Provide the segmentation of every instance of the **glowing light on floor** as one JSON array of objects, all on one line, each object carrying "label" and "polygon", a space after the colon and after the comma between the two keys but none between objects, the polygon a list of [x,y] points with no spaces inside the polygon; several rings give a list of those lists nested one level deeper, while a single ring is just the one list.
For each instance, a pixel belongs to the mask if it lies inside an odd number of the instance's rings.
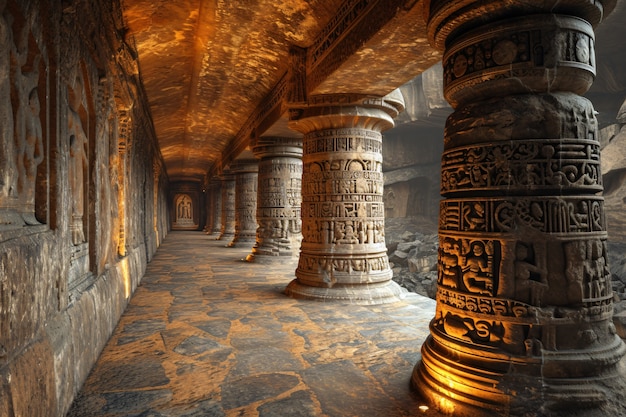
[{"label": "glowing light on floor", "polygon": [[428,411],[429,409],[429,407],[425,405],[422,405],[418,407],[420,411],[424,413]]}]

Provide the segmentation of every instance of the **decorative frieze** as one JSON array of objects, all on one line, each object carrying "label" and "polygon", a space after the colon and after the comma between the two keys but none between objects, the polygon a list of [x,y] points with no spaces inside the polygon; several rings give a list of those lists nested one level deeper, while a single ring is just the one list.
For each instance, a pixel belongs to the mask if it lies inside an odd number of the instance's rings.
[{"label": "decorative frieze", "polygon": [[535,190],[585,189],[594,192],[603,190],[600,172],[600,146],[597,140],[565,139],[560,140],[544,139],[488,143],[478,143],[472,146],[458,147],[445,151],[442,158],[441,191],[444,195],[479,189],[487,191],[503,187],[521,192],[531,187]]},{"label": "decorative frieze", "polygon": [[494,89],[502,88],[511,94],[517,93],[555,91],[571,91],[581,95],[591,86],[595,73],[594,37],[592,27],[587,21],[571,16],[546,14],[548,15],[533,15],[495,23],[464,35],[449,46],[443,58],[444,80],[444,93],[448,102],[462,104],[469,101],[475,101],[484,96],[489,97],[494,94]]},{"label": "decorative frieze", "polygon": [[448,199],[440,201],[440,231],[445,232],[475,232],[508,233],[518,230],[531,231],[554,234],[593,233],[606,233],[606,227],[603,206],[604,198],[597,196],[566,196],[556,199],[552,197],[538,196],[536,197],[517,197],[503,198],[489,197],[482,199]]}]

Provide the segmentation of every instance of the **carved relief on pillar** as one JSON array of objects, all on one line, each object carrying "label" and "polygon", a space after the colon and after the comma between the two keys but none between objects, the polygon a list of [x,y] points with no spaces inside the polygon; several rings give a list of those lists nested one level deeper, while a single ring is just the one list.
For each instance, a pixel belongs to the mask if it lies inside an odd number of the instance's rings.
[{"label": "carved relief on pillar", "polygon": [[258,225],[256,236],[256,243],[248,260],[266,262],[277,257],[297,255],[301,240],[301,225],[302,149],[302,140],[295,138],[269,137],[261,137],[252,149],[259,161],[257,209],[256,213]]},{"label": "carved relief on pillar", "polygon": [[257,222],[256,221],[257,197],[258,175],[258,162],[253,159],[244,159],[231,164],[230,169],[235,177],[235,231],[233,239],[227,246],[232,247],[248,244],[252,245],[256,239]]},{"label": "carved relief on pillar", "polygon": [[329,300],[338,300],[367,304],[390,302],[398,299],[401,291],[391,279],[392,275],[387,258],[384,237],[384,219],[382,157],[382,131],[393,126],[393,118],[403,106],[402,97],[395,95],[379,98],[351,95],[311,97],[307,108],[292,112],[291,127],[304,133],[303,147],[302,204],[302,242],[296,278],[287,288],[287,293],[295,297]]},{"label": "carved relief on pillar", "polygon": [[235,179],[233,174],[228,169],[220,176],[221,184],[221,195],[222,193],[221,202],[221,223],[220,234],[215,240],[229,240],[234,236],[235,230]]},{"label": "carved relief on pillar", "polygon": [[[578,17],[557,15],[517,2],[482,2],[469,4],[431,0],[429,28],[433,43],[447,48],[444,57],[444,93],[455,109],[446,124],[441,175],[441,193],[445,198],[440,205],[437,311],[431,325],[431,335],[422,348],[422,361],[414,368],[413,385],[442,412],[463,415],[516,415],[529,408],[569,409],[577,404],[600,405],[610,397],[603,387],[605,378],[617,377],[616,364],[626,351],[612,324],[612,292],[606,254],[607,235],[601,190],[600,155],[595,114],[592,104],[581,96],[591,84],[595,72],[594,37],[591,23],[581,18],[592,16],[601,2],[563,1],[556,8],[580,13]],[[583,393],[577,383],[583,378],[587,384]]]}]

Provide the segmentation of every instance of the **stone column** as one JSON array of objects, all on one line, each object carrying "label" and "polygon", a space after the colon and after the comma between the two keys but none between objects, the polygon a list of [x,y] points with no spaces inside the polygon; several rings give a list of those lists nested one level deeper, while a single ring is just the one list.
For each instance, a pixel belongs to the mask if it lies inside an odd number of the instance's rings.
[{"label": "stone column", "polygon": [[257,222],[259,226],[256,233],[256,243],[252,250],[252,254],[248,256],[248,261],[267,262],[286,257],[297,256],[302,238],[301,231],[301,213],[302,153],[302,139],[296,138],[270,137],[261,137],[254,146],[253,151],[259,162],[257,214]]},{"label": "stone column", "polygon": [[244,159],[231,164],[231,171],[235,176],[235,231],[233,239],[228,245],[230,247],[240,247],[245,245],[252,246],[256,240],[256,231],[257,227],[256,218],[257,194],[258,172],[258,162],[253,159]]},{"label": "stone column", "polygon": [[234,236],[235,230],[235,179],[233,174],[227,170],[220,176],[221,184],[221,219],[220,234],[215,240],[230,240]]},{"label": "stone column", "polygon": [[290,128],[303,133],[302,222],[303,239],[295,278],[285,290],[291,297],[366,304],[378,304],[400,300],[402,290],[392,279],[392,272],[389,266],[384,236],[383,178],[382,169],[382,131],[393,126],[393,119],[405,105],[398,90],[382,99],[357,95],[332,95],[311,97],[306,108],[290,111]]},{"label": "stone column", "polygon": [[208,225],[207,234],[212,235],[219,235],[221,230],[222,212],[222,201],[221,182],[218,178],[210,181],[209,187],[210,197],[210,205],[209,209],[211,212],[211,223]]},{"label": "stone column", "polygon": [[612,291],[606,251],[607,234],[604,215],[597,124],[592,103],[580,96],[591,86],[595,73],[593,25],[602,17],[602,3],[573,0],[554,2],[506,2],[491,0],[471,3],[431,0],[428,9],[428,29],[432,44],[444,51],[444,94],[455,110],[446,123],[441,175],[440,238],[436,316],[430,326],[431,335],[422,347],[422,360],[415,368],[412,379],[414,387],[441,412],[458,416],[528,415],[545,416],[570,415],[571,410],[604,405],[611,399],[611,385],[619,382],[617,365],[625,350],[612,322]]}]

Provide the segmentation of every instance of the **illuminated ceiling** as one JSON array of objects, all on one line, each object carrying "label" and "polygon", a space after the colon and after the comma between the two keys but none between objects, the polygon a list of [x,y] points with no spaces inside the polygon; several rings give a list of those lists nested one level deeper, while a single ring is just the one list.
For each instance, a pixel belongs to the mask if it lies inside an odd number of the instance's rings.
[{"label": "illuminated ceiling", "polygon": [[[245,0],[123,0],[122,5],[129,38],[136,43],[141,74],[150,105],[156,132],[170,180],[205,181],[248,147],[252,135],[268,134],[297,136],[286,128],[287,100],[282,90],[294,65],[289,50],[297,46],[306,56],[306,94],[333,93],[360,93],[385,95],[439,61],[441,55],[428,45],[423,16],[423,2],[414,0]],[[620,34],[626,14],[623,1],[609,19],[598,31],[598,81],[592,90],[594,102],[604,100],[610,92],[613,101],[623,100],[626,82],[623,69],[626,64]]]},{"label": "illuminated ceiling", "polygon": [[[317,71],[315,84],[308,93],[347,92],[351,93],[386,94],[437,62],[441,56],[430,48],[426,39],[420,2],[394,0],[386,1],[292,0],[286,1],[264,0],[237,1],[223,0],[123,0],[125,23],[138,51],[140,71],[147,94],[157,135],[170,180],[202,181],[208,173],[217,171],[247,145],[250,137],[244,129],[251,116],[276,89],[288,72],[291,47],[308,48],[324,39],[319,36],[326,34],[338,48],[349,51],[332,71]],[[272,128],[275,134],[297,134],[288,132],[275,110],[262,129]],[[331,65],[322,56],[317,64],[319,68]],[[377,18],[379,27],[371,24],[372,18]],[[347,31],[337,31],[340,25],[347,26]],[[284,115],[284,102],[279,112]],[[307,70],[313,68],[307,61]],[[359,14],[365,18],[353,18]]]}]

